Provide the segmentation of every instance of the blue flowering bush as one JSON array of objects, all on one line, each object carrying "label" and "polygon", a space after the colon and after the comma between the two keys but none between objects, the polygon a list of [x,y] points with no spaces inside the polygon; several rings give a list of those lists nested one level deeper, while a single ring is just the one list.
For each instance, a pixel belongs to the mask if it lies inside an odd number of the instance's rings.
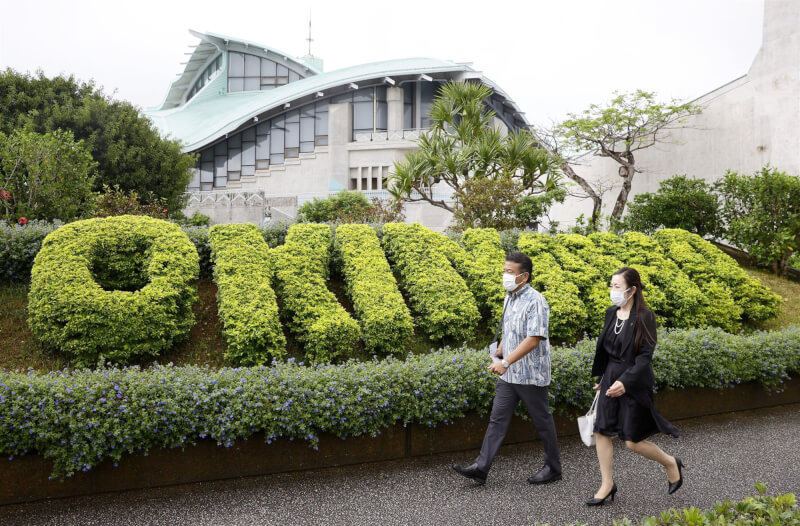
[{"label": "blue flowering bush", "polygon": [[[490,408],[495,379],[487,370],[487,349],[444,349],[424,355],[410,355],[403,361],[393,358],[363,363],[351,362],[340,365],[302,366],[291,361],[267,367],[209,369],[196,366],[156,366],[145,370],[137,367],[55,371],[49,373],[0,371],[0,452],[12,458],[37,451],[54,462],[53,476],[69,476],[78,471],[87,471],[105,459],[117,462],[126,454],[160,448],[182,447],[207,438],[224,447],[263,431],[267,443],[280,437],[303,440],[316,447],[321,433],[344,437],[363,435],[374,436],[395,423],[415,423],[430,426],[450,422],[471,412],[484,413]],[[697,330],[661,330],[653,362],[657,389],[693,387],[727,388],[743,382],[758,382],[768,388],[780,390],[781,384],[800,371],[800,327],[745,336],[728,334],[716,328]],[[587,338],[574,346],[552,348],[551,403],[559,413],[572,414],[589,406],[593,393],[590,372],[595,342]]]},{"label": "blue flowering bush", "polygon": [[57,221],[31,220],[25,225],[0,221],[0,281],[29,281],[31,271],[35,257],[41,248],[42,243],[46,236],[64,223]]}]

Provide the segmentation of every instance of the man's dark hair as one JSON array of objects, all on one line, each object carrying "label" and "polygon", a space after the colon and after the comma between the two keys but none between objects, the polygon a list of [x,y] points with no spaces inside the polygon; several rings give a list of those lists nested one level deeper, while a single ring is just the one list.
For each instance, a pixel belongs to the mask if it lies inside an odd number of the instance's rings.
[{"label": "man's dark hair", "polygon": [[511,262],[517,263],[519,265],[521,272],[528,273],[528,278],[526,280],[529,284],[532,276],[532,260],[528,256],[521,252],[517,251],[512,251],[514,252],[509,252],[506,256],[506,261]]}]

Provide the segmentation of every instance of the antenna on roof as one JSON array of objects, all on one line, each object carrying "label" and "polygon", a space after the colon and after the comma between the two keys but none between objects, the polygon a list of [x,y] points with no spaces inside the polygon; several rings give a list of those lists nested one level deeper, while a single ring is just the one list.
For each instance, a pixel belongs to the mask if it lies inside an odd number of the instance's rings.
[{"label": "antenna on roof", "polygon": [[308,56],[312,56],[311,49],[311,43],[314,39],[311,36],[311,9],[309,9],[309,15],[308,36],[306,40],[307,40],[308,44]]}]

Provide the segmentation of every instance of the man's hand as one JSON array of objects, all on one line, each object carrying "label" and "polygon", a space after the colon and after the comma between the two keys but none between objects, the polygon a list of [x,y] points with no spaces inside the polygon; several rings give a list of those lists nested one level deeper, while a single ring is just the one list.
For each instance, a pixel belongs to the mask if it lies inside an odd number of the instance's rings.
[{"label": "man's hand", "polygon": [[499,376],[503,375],[506,371],[507,369],[503,366],[501,362],[493,362],[488,368],[490,372],[491,372]]},{"label": "man's hand", "polygon": [[625,386],[618,380],[611,385],[611,387],[607,390],[606,395],[610,397],[619,397],[626,393]]},{"label": "man's hand", "polygon": [[501,358],[503,357],[502,346],[502,342],[499,344],[498,345],[497,350],[494,357]]}]

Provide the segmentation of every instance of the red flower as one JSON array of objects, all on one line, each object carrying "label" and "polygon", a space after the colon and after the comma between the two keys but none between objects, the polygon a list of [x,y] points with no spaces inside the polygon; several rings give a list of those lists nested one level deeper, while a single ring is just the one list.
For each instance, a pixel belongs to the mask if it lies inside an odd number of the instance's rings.
[{"label": "red flower", "polygon": [[25,225],[27,223],[27,219],[25,217],[21,217],[18,219],[18,223],[21,225]]},{"label": "red flower", "polygon": [[167,208],[166,210],[165,208],[162,212],[163,214],[167,214],[168,212]]},{"label": "red flower", "polygon": [[11,199],[11,195],[8,191],[4,190],[0,190],[0,199],[7,200]]}]

